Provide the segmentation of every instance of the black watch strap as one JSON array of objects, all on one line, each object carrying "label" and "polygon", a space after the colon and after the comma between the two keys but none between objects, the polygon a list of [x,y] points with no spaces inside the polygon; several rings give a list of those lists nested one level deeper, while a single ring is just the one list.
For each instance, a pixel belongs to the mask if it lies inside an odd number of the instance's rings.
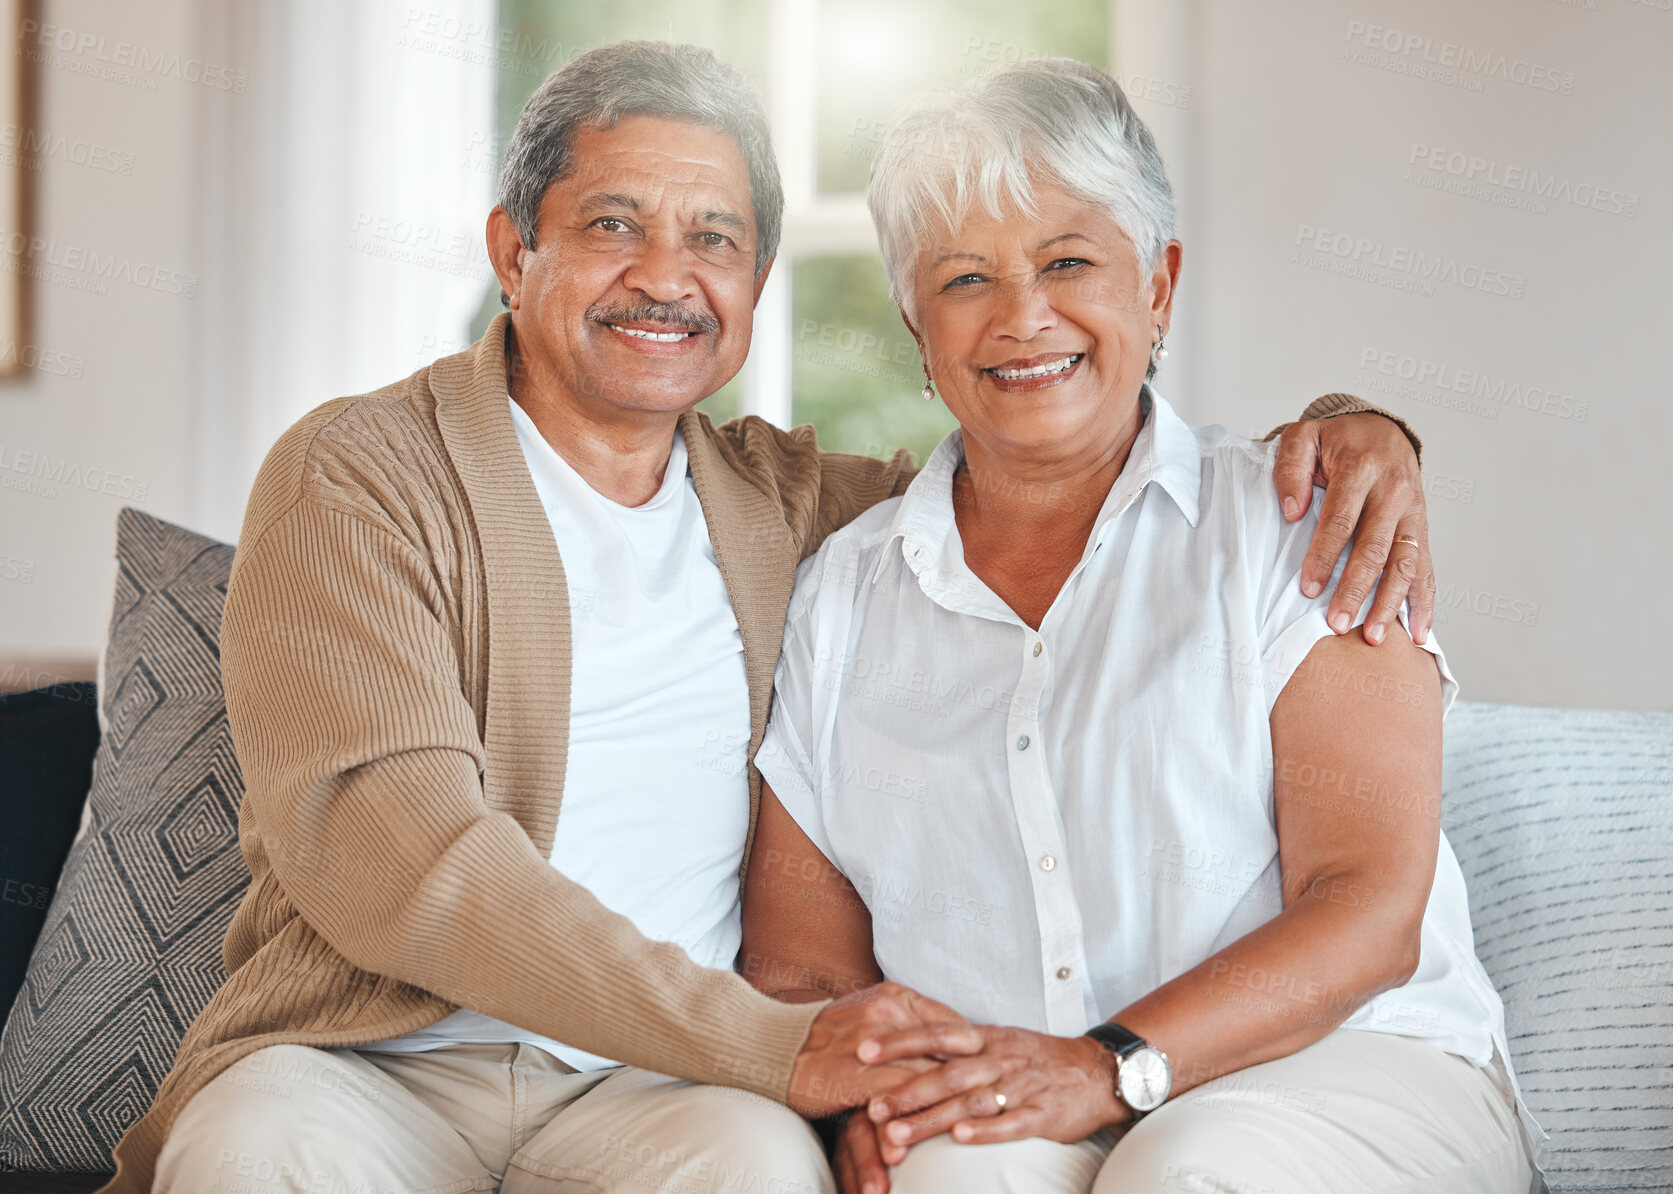
[{"label": "black watch strap", "polygon": [[1120,1025],[1112,1022],[1104,1022],[1093,1027],[1083,1034],[1096,1040],[1117,1057],[1123,1057],[1146,1043],[1141,1037]]}]

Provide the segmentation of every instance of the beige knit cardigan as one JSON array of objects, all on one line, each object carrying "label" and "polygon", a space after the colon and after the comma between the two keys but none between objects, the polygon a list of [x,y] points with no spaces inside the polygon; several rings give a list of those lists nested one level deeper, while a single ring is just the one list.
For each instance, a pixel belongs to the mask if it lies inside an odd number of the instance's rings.
[{"label": "beige knit cardigan", "polygon": [[[792,1063],[821,1004],[783,1004],[758,994],[737,974],[697,967],[677,945],[652,942],[549,864],[565,771],[570,685],[570,622],[563,565],[514,431],[507,399],[505,340],[510,316],[500,315],[477,344],[380,390],[323,404],[282,435],[262,466],[248,503],[224,612],[221,661],[229,718],[245,786],[239,841],[253,878],[223,944],[228,979],[190,1027],[152,1106],[116,1146],[117,1175],[103,1190],[148,1193],[157,1155],[180,1108],[215,1075],[266,1045],[352,1046],[405,1034],[467,1006],[580,1048],[680,1078],[729,1084],[784,1100]],[[912,473],[904,452],[888,462],[819,452],[809,427],[785,433],[756,418],[716,426],[694,411],[677,424],[740,629],[751,701],[751,757],[763,734],[795,566],[832,531],[905,486]],[[1370,408],[1347,395],[1329,395],[1307,408],[1312,416]],[[749,786],[752,836],[761,780],[752,768]]]}]

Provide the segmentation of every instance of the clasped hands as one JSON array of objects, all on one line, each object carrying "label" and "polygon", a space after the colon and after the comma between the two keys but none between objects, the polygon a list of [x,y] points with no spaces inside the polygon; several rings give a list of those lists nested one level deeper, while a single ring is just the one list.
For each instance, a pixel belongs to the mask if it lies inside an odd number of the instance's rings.
[{"label": "clasped hands", "polygon": [[951,1009],[904,986],[885,982],[834,1001],[816,1018],[792,1072],[789,1104],[804,1115],[824,1116],[853,1107],[843,1127],[833,1165],[844,1194],[886,1194],[889,1166],[901,1163],[912,1144],[947,1131],[960,1143],[977,1144],[1040,1137],[1068,1143],[1127,1120],[1128,1112],[1114,1094],[1114,1060],[1103,1046],[1086,1037],[1064,1038],[1017,1028],[971,1025]]}]

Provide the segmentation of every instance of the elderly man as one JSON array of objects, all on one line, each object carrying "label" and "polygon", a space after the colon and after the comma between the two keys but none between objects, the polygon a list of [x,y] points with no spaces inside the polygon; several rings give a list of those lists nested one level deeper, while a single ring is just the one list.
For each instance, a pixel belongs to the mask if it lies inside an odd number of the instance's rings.
[{"label": "elderly man", "polygon": [[[715,428],[692,408],[737,373],[748,350],[752,312],[776,250],[783,201],[763,115],[742,76],[694,48],[633,42],[587,53],[551,76],[528,103],[508,151],[487,241],[509,308],[476,345],[381,390],[324,404],[281,437],[260,472],[249,503],[224,615],[223,664],[229,713],[247,788],[240,833],[253,879],[224,944],[229,978],[190,1029],[151,1110],[120,1143],[114,1190],[372,1191],[746,1189],[778,1194],[829,1189],[831,1173],[803,1115],[827,1115],[900,1083],[906,1070],[860,1064],[860,1043],[888,1029],[955,1015],[901,987],[792,1007],[758,995],[737,973],[739,880],[748,862],[760,782],[746,762],[761,740],[795,567],[830,533],[910,480],[910,464],[820,453],[809,428],[786,433],[753,418]],[[1394,423],[1364,415],[1289,430],[1287,495],[1305,506],[1316,466],[1344,477],[1330,496],[1343,525],[1320,543],[1309,586],[1324,582],[1363,504],[1367,529],[1340,602],[1357,609],[1396,533],[1425,539],[1414,455]],[[1321,413],[1367,408],[1333,395]]]}]

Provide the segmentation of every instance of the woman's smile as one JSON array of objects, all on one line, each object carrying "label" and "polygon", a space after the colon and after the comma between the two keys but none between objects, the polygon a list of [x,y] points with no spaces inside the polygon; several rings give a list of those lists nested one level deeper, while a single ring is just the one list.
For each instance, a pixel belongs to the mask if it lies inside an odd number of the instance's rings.
[{"label": "woman's smile", "polygon": [[1063,384],[1076,374],[1086,354],[1053,352],[1026,358],[1008,360],[998,365],[982,368],[981,371],[995,387],[1005,392],[1029,392]]}]

